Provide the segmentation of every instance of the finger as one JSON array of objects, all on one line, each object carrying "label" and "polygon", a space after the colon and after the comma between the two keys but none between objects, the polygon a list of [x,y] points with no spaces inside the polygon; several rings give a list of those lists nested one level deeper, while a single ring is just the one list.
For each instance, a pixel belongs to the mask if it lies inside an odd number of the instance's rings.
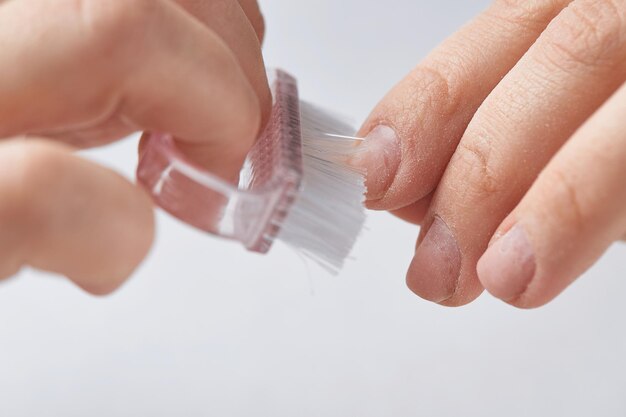
[{"label": "finger", "polygon": [[[563,144],[576,130],[626,79],[626,27],[621,23],[626,17],[626,0],[619,1],[624,6],[617,10],[610,6],[611,2],[599,2],[592,0],[577,0],[558,16],[519,63],[502,81],[485,101],[468,127],[439,185],[427,216],[427,225],[435,219],[433,230],[423,229],[422,242],[416,253],[407,278],[410,288],[418,294],[435,294],[448,305],[464,304],[478,296],[483,291],[476,274],[476,263],[484,251],[495,229],[520,200],[543,168]],[[433,249],[441,246],[442,238],[448,251],[461,260],[453,268],[433,270],[433,264],[447,262],[450,254],[442,254]]]},{"label": "finger", "polygon": [[[366,121],[359,134],[368,138],[364,143],[368,150],[355,163],[367,169],[368,206],[374,209],[395,210],[418,201],[433,191],[471,118],[482,102],[533,43],[550,22],[570,1],[565,0],[507,1],[495,1],[492,6],[436,49],[381,101]],[[381,131],[377,126],[386,126]]]},{"label": "finger", "polygon": [[417,202],[410,205],[397,210],[391,211],[393,215],[403,220],[416,225],[420,225],[428,211],[432,198],[432,193]]},{"label": "finger", "polygon": [[268,84],[266,71],[261,51],[259,38],[256,31],[263,25],[263,18],[255,0],[216,0],[208,1],[186,0],[176,0],[180,5],[206,25],[222,38],[237,58],[242,68],[259,99],[264,121],[269,115],[272,99]]},{"label": "finger", "polygon": [[256,33],[260,43],[263,43],[266,28],[265,21],[260,8],[257,0],[238,0],[239,3],[249,20]]},{"label": "finger", "polygon": [[[260,102],[263,121],[268,117],[271,104],[271,94],[268,86],[266,72],[260,48],[259,41],[252,25],[259,25],[259,21],[263,20],[259,10],[255,11],[252,4],[246,4],[246,14],[235,0],[218,0],[209,2],[189,0],[178,0],[179,4],[205,25],[221,37],[238,59],[250,83],[256,92]],[[49,129],[42,133],[47,136],[66,141],[78,146],[96,146],[106,142],[108,138],[117,138],[129,133],[129,125],[122,120],[108,120],[105,126],[90,127],[68,132],[66,127],[58,130]],[[103,136],[104,140],[98,141],[97,136]]]},{"label": "finger", "polygon": [[144,192],[115,173],[77,157],[66,146],[45,141],[8,140],[0,144],[0,230],[0,250],[3,255],[0,261],[0,277],[9,277],[26,265],[65,275],[82,288],[94,294],[106,294],[117,288],[133,271],[149,250],[153,237],[153,215],[150,199]]},{"label": "finger", "polygon": [[620,238],[626,228],[626,131],[624,116],[626,112],[626,87],[624,87],[585,124],[553,159],[515,210],[505,221],[496,234],[502,234],[479,261],[478,270],[481,281],[492,294],[519,307],[537,307],[551,300],[595,262],[609,246]]},{"label": "finger", "polygon": [[[59,7],[58,1],[42,1],[37,9],[27,2],[10,2],[3,6],[0,16],[0,137],[58,129],[77,130],[88,129],[109,121],[120,121],[136,130],[153,130],[169,132],[191,147],[194,153],[191,157],[226,178],[235,175],[255,137],[260,124],[259,102],[236,58],[222,39],[175,3],[159,0],[81,2],[82,8],[77,8],[68,0],[68,7]],[[41,38],[47,38],[46,48],[41,48]],[[32,21],[42,22],[37,25],[24,25]]]}]

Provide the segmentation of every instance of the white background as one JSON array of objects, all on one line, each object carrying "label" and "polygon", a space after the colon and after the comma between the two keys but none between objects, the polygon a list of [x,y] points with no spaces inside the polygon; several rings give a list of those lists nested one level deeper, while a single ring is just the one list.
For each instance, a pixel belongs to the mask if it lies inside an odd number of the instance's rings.
[{"label": "white background", "polygon": [[[370,217],[369,230],[355,249],[356,262],[351,262],[340,277],[334,279],[306,265],[289,250],[278,246],[267,258],[246,253],[236,245],[206,237],[160,214],[158,239],[149,258],[122,291],[104,300],[87,296],[63,280],[29,271],[0,287],[0,417],[39,416],[423,416],[626,415],[626,307],[624,303],[626,246],[615,246],[599,264],[550,306],[534,311],[518,311],[484,295],[474,305],[448,310],[415,298],[404,286],[404,276],[418,230],[381,213]],[[283,66],[298,75],[305,97],[338,110],[360,122],[384,92],[447,35],[488,4],[484,1],[264,0],[269,29],[266,50],[268,64]],[[89,154],[131,176],[135,161],[134,140]]]}]

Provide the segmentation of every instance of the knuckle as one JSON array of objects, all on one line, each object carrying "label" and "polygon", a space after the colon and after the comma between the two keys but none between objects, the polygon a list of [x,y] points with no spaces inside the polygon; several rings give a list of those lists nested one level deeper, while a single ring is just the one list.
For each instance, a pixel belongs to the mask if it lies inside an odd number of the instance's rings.
[{"label": "knuckle", "polygon": [[[461,103],[462,96],[461,91],[464,77],[462,68],[463,64],[459,62],[459,57],[451,54],[444,70],[440,65],[433,65],[423,64],[413,69],[405,81],[398,88],[404,89],[404,91],[410,95],[409,99],[405,101],[405,105],[410,107],[406,109],[409,115],[415,111],[415,104],[428,108],[434,108],[438,110],[437,112],[443,115],[449,115],[455,112]],[[410,87],[406,90],[407,85]]]},{"label": "knuckle", "polygon": [[615,0],[586,0],[573,3],[562,12],[544,34],[545,47],[544,51],[545,55],[566,68],[582,65],[595,66],[611,63],[621,58],[626,33],[624,5],[619,6]]},{"label": "knuckle", "polygon": [[527,26],[534,23],[545,25],[547,19],[551,19],[554,16],[562,9],[573,0],[494,0],[492,4],[492,9],[496,17],[524,26]]},{"label": "knuckle", "polygon": [[451,163],[460,167],[460,174],[465,180],[459,182],[461,188],[455,191],[460,195],[464,195],[470,197],[472,201],[489,199],[502,189],[499,178],[496,174],[494,168],[494,150],[493,145],[486,135],[473,133],[468,132],[461,141]]},{"label": "knuckle", "polygon": [[573,235],[579,235],[585,226],[587,217],[585,206],[585,201],[582,194],[582,190],[577,186],[573,177],[560,169],[555,169],[551,170],[547,170],[540,176],[545,185],[544,189],[550,190],[550,194],[545,196],[547,200],[546,203],[549,207],[550,212],[554,213],[555,218],[559,218],[562,222],[570,227]]},{"label": "knuckle", "polygon": [[466,52],[458,53],[449,50],[444,56],[440,54],[435,58],[430,59],[413,68],[402,81],[397,84],[376,107],[368,119],[368,124],[372,128],[381,122],[390,123],[388,119],[395,119],[394,125],[412,132],[425,130],[429,120],[444,120],[455,117],[467,104],[467,79],[471,77],[466,69]]},{"label": "knuckle", "polygon": [[407,77],[407,81],[410,85],[414,85],[420,88],[428,88],[440,94],[434,94],[437,95],[449,95],[450,88],[452,83],[450,74],[445,74],[439,69],[424,65],[420,65],[410,72],[409,76]]}]

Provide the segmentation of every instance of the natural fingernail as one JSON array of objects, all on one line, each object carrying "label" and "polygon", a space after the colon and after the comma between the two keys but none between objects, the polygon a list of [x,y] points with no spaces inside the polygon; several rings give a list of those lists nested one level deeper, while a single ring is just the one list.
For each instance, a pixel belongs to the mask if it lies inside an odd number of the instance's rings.
[{"label": "natural fingernail", "polygon": [[395,131],[391,128],[385,125],[379,125],[370,132],[366,137],[362,145],[362,151],[354,158],[353,163],[366,171],[367,200],[371,201],[383,198],[394,179],[401,160],[401,156],[400,141]]},{"label": "natural fingernail", "polygon": [[506,301],[519,297],[527,288],[536,273],[536,261],[532,246],[524,228],[518,224],[498,240],[487,250],[478,263],[477,268],[478,275],[483,285],[492,295]]},{"label": "natural fingernail", "polygon": [[452,297],[455,293],[460,275],[461,263],[461,253],[456,240],[451,230],[441,218],[436,217],[423,240],[417,249],[407,276],[407,284],[411,290],[424,299],[439,303]]}]

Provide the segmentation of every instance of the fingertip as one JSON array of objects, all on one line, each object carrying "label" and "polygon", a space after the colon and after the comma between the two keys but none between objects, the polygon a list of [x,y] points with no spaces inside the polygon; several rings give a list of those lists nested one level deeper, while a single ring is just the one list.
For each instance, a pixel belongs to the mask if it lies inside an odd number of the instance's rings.
[{"label": "fingertip", "polygon": [[[134,239],[125,239],[120,235],[120,248],[116,249],[117,255],[107,255],[103,254],[100,260],[92,260],[93,264],[86,270],[68,273],[67,278],[87,293],[100,297],[110,295],[122,287],[143,263],[151,248],[154,240],[153,210],[149,210],[151,215],[144,217],[150,219],[141,227],[142,233],[136,233]],[[101,267],[97,264],[106,264]]]},{"label": "fingertip", "polygon": [[68,275],[67,278],[81,290],[95,297],[105,297],[114,293],[128,280],[129,276],[119,277],[105,276],[107,277],[97,276],[72,276]]},{"label": "fingertip", "polygon": [[435,278],[424,271],[423,271],[417,266],[417,262],[414,258],[407,272],[405,281],[408,289],[416,295],[424,300],[439,304],[443,303],[451,297],[454,291],[454,288],[445,288],[447,287],[434,284],[431,281]]},{"label": "fingertip", "polygon": [[[140,187],[135,187],[136,191],[133,198],[121,205],[120,211],[123,215],[117,214],[106,220],[111,231],[109,236],[99,233],[101,244],[93,243],[83,245],[86,249],[83,255],[89,259],[89,265],[77,260],[76,265],[67,266],[67,277],[79,287],[90,294],[96,296],[104,296],[112,294],[125,284],[141,265],[151,250],[155,237],[155,216],[151,197]],[[107,226],[103,224],[96,228]]]},{"label": "fingertip", "polygon": [[[230,109],[224,109],[229,115],[231,122],[217,126],[210,120],[198,122],[205,124],[198,129],[201,133],[193,137],[176,137],[176,143],[181,152],[191,161],[206,170],[228,181],[236,182],[244,162],[258,135],[261,128],[261,124],[266,122],[265,118],[269,118],[271,110],[271,101],[262,107],[260,99],[247,81],[242,77],[240,81],[242,86],[239,90],[239,97],[224,104],[230,105]],[[144,147],[145,143],[141,143],[140,150]]]},{"label": "fingertip", "polygon": [[440,217],[435,217],[424,238],[417,248],[407,274],[407,286],[417,295],[429,301],[441,303],[452,298],[457,291],[461,272],[462,258],[461,253],[453,233],[444,221]]},{"label": "fingertip", "polygon": [[479,279],[486,290],[494,296],[506,302],[513,302],[520,299],[529,287],[536,273],[536,261],[533,247],[525,229],[522,225],[518,224],[493,243],[478,261],[477,266],[477,272]]},{"label": "fingertip", "polygon": [[146,192],[117,173],[77,157],[67,148],[43,140],[34,140],[27,143],[14,143],[13,148],[4,144],[0,150],[4,157],[20,152],[18,168],[21,172],[18,177],[3,179],[12,184],[6,187],[23,189],[17,203],[21,209],[7,212],[0,221],[11,221],[21,225],[22,234],[16,243],[24,246],[23,263],[45,270],[65,275],[80,287],[93,294],[103,295],[114,291],[132,274],[148,253],[154,239],[154,216],[152,200]]}]

